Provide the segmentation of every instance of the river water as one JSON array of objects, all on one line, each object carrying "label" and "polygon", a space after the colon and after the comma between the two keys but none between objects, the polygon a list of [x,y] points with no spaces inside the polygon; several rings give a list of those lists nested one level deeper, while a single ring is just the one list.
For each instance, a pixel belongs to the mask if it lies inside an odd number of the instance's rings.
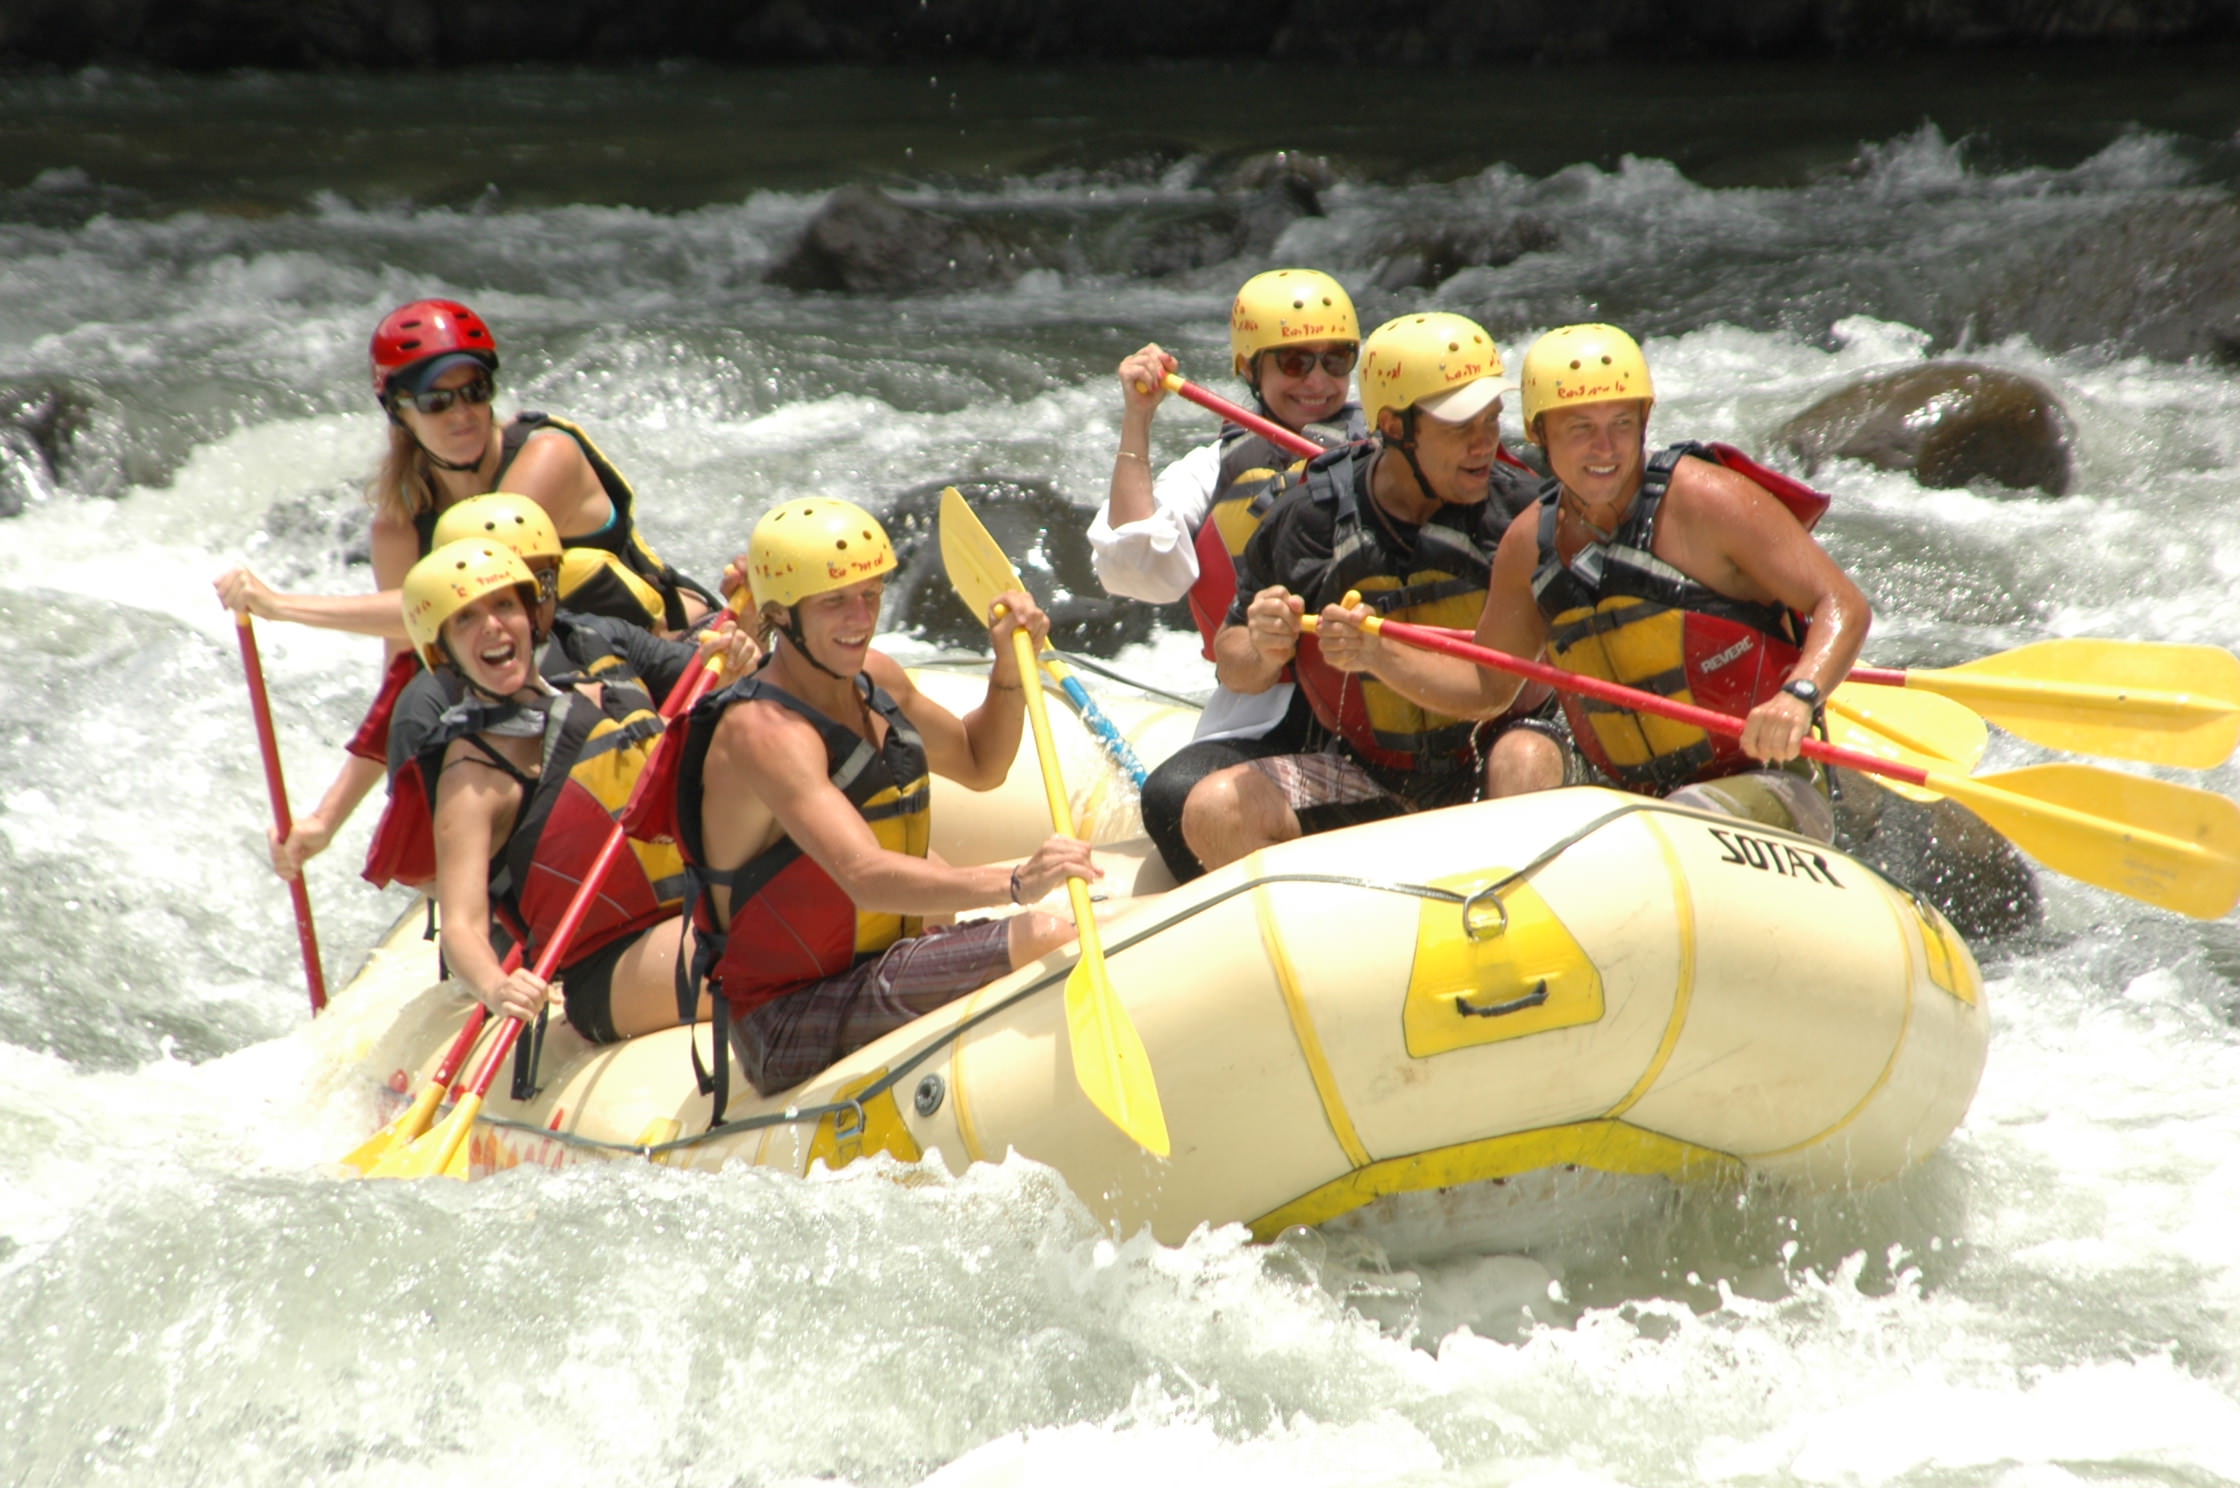
[{"label": "river water", "polygon": [[[388,305],[446,291],[481,309],[505,346],[504,398],[585,422],[636,481],[653,541],[686,570],[710,576],[772,501],[817,487],[867,499],[964,474],[1042,481],[1087,511],[1110,464],[1118,357],[1155,335],[1218,386],[1226,296],[1261,266],[1315,263],[1356,285],[1366,321],[1430,304],[1477,314],[1505,344],[1593,312],[1641,330],[1659,380],[1658,431],[1760,447],[1780,420],[1852,376],[1959,350],[2052,384],[2078,425],[2078,489],[2065,499],[1919,489],[1908,477],[1841,467],[1823,537],[1877,603],[1874,661],[1943,664],[2057,634],[2230,644],[2240,572],[2240,376],[2182,352],[2184,265],[2064,279],[2062,262],[2133,263],[2106,236],[2228,203],[2240,165],[2230,59],[2148,63],[2063,64],[1376,75],[1220,67],[187,79],[98,73],[0,80],[0,383],[16,402],[59,386],[78,424],[58,473],[18,430],[0,439],[13,515],[0,527],[0,1324],[0,1481],[11,1483],[1125,1483],[2194,1485],[2240,1479],[2240,928],[2189,922],[2047,874],[2044,929],[1982,948],[1995,1030],[1985,1083],[1960,1133],[1904,1180],[1856,1195],[1696,1192],[1626,1215],[1557,1208],[1528,1247],[1425,1258],[1303,1234],[1261,1248],[1224,1229],[1171,1248],[1099,1230],[1052,1175],[1022,1161],[904,1185],[872,1164],[810,1181],[629,1166],[465,1185],[338,1184],[320,1169],[369,1130],[371,1096],[309,1030],[286,893],[261,869],[262,786],[231,629],[208,580],[243,558],[283,586],[364,588],[360,489],[381,434],[364,386],[364,337]],[[766,283],[833,187],[852,182],[1027,232],[1044,256],[1013,278],[882,296],[793,291]],[[370,641],[260,627],[298,809],[315,798],[375,677]],[[1137,222],[1215,220],[1248,157],[1277,148],[1326,159],[1320,208],[1243,257],[1169,231],[1152,274]],[[312,867],[311,890],[334,983],[403,906],[358,881],[364,818]],[[1121,663],[1192,679],[1194,644],[1169,630]],[[1159,452],[1180,453],[1207,428],[1181,408],[1161,417]],[[2045,757],[2000,736],[1987,769]],[[2231,793],[2231,767],[2182,779]]]}]

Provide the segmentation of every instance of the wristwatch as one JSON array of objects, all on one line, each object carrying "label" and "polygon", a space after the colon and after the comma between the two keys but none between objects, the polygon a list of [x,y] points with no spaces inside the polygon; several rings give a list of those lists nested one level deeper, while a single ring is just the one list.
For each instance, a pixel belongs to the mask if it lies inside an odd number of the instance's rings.
[{"label": "wristwatch", "polygon": [[1824,695],[1818,685],[1809,679],[1797,678],[1784,683],[1779,691],[1803,702],[1817,715],[1824,704]]}]

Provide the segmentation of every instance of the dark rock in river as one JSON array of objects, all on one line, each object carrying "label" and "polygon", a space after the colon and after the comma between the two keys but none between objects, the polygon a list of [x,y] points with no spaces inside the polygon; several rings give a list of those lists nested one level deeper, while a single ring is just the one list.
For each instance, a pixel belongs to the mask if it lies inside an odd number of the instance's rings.
[{"label": "dark rock in river", "polygon": [[836,189],[818,212],[794,252],[768,272],[769,281],[794,289],[901,294],[973,289],[1014,281],[1023,270],[1011,250],[952,214],[904,204],[875,187],[852,185]]},{"label": "dark rock in river", "polygon": [[1857,459],[1886,470],[1909,470],[1926,488],[1951,489],[1992,482],[2015,491],[2036,489],[2052,496],[2066,495],[2072,483],[2073,423],[2052,390],[2031,378],[1974,363],[1946,361],[1863,379],[1818,401],[1783,424],[1775,438],[1811,469],[1831,458]]},{"label": "dark rock in river", "polygon": [[2042,920],[2042,903],[2035,872],[2019,850],[1967,808],[1951,801],[1917,802],[1883,789],[1869,776],[1838,768],[1836,844],[1939,909],[1967,939],[1980,942],[2022,934],[2037,928]]},{"label": "dark rock in river", "polygon": [[874,187],[850,184],[831,193],[795,248],[767,272],[767,281],[796,290],[902,295],[965,291],[1006,284],[1035,269],[1156,278],[1268,252],[1291,222],[1321,210],[1308,172],[1275,167],[1260,173],[1253,191],[1212,201],[1119,201],[1109,206],[1036,208],[1010,205],[937,210],[903,202]]},{"label": "dark rock in river", "polygon": [[987,626],[969,615],[948,579],[939,548],[937,519],[944,485],[955,484],[1017,569],[1026,587],[1052,618],[1051,643],[1063,650],[1110,657],[1123,646],[1151,638],[1162,612],[1159,608],[1106,595],[1094,573],[1086,537],[1089,515],[1042,482],[985,477],[915,486],[895,496],[880,513],[897,548],[900,570],[890,582],[883,620],[892,628],[915,630],[930,642],[964,651],[988,650]]},{"label": "dark rock in river", "polygon": [[90,415],[89,401],[64,380],[56,378],[29,378],[0,382],[0,517],[18,515],[30,501],[50,495],[71,466],[77,440]]},{"label": "dark rock in river", "polygon": [[2107,345],[2159,359],[2240,358],[2240,207],[2229,201],[2169,200],[2146,212],[2129,209],[2018,245],[2005,266],[1968,298],[1969,333],[1986,342],[2019,335],[2048,350]]}]

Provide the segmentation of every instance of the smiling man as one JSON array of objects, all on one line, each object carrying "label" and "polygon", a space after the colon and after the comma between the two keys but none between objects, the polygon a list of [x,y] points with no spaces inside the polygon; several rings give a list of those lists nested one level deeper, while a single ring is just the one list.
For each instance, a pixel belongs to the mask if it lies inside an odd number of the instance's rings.
[{"label": "smiling man", "polygon": [[[1480,644],[1528,659],[1542,653],[1565,670],[1746,717],[1739,742],[1667,719],[1564,696],[1578,747],[1607,783],[1828,840],[1833,816],[1817,772],[1798,752],[1826,697],[1859,655],[1871,621],[1869,602],[1806,529],[1826,500],[1721,448],[1686,443],[1649,454],[1646,428],[1655,393],[1640,346],[1615,326],[1585,323],[1550,331],[1529,350],[1523,368],[1523,412],[1528,435],[1543,447],[1554,475],[1532,511],[1514,520],[1502,540],[1475,636]],[[1359,629],[1360,612],[1327,614],[1325,641],[1421,703],[1483,717],[1508,707],[1520,684],[1514,676],[1383,641]]]},{"label": "smiling man", "polygon": [[[1512,701],[1499,721],[1482,726],[1457,709],[1426,708],[1350,657],[1358,626],[1319,642],[1300,623],[1308,609],[1328,613],[1352,590],[1379,614],[1428,625],[1471,625],[1483,607],[1499,536],[1534,494],[1529,471],[1503,457],[1499,434],[1504,368],[1497,346],[1481,326],[1457,314],[1428,313],[1400,317],[1379,328],[1363,344],[1361,391],[1376,439],[1320,457],[1266,516],[1239,561],[1237,595],[1213,648],[1220,682],[1241,694],[1264,692],[1294,677],[1316,724],[1306,751],[1253,759],[1207,776],[1190,791],[1181,822],[1190,848],[1208,869],[1302,834],[1475,798],[1560,785],[1565,777],[1566,753],[1544,691]],[[1391,664],[1405,669],[1413,659],[1387,653]]]}]

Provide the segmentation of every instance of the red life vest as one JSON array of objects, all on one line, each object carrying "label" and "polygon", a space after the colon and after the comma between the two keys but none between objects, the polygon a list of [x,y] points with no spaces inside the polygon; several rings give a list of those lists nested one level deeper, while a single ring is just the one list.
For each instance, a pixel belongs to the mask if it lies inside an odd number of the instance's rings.
[{"label": "red life vest", "polygon": [[[540,774],[529,776],[479,736],[494,720],[517,707],[469,701],[451,710],[418,759],[423,788],[433,795],[448,745],[461,738],[523,787],[524,799],[511,830],[488,865],[492,908],[533,963],[539,956],[606,842],[644,767],[646,753],[664,728],[646,692],[633,678],[611,672],[600,679],[600,701],[570,689],[549,700],[544,719]],[[629,838],[630,851],[613,862],[567,950],[562,970],[607,945],[679,913],[687,887],[681,857],[674,845]]]},{"label": "red life vest", "polygon": [[[1725,445],[1680,444],[1649,459],[1641,488],[1611,539],[1587,545],[1566,566],[1556,557],[1561,485],[1551,481],[1541,497],[1533,592],[1548,629],[1549,660],[1567,670],[1739,717],[1778,692],[1799,658],[1806,619],[1778,604],[1744,601],[1720,594],[1654,555],[1653,546],[1663,501],[1679,459],[1690,454],[1735,469],[1770,491],[1809,531],[1826,509],[1830,498],[1761,466]],[[1738,741],[1669,719],[1566,693],[1562,700],[1578,747],[1608,777],[1632,790],[1653,794],[1763,766],[1743,752]]]},{"label": "red life vest", "polygon": [[[828,777],[866,819],[883,848],[923,858],[930,844],[930,781],[923,742],[893,699],[862,673],[855,679],[869,708],[887,723],[885,742],[879,746],[756,674],[702,699],[691,715],[678,768],[676,832],[698,887],[692,906],[697,943],[692,979],[726,1004],[733,1020],[772,1000],[837,974],[922,929],[920,917],[860,910],[828,873],[789,838],[782,838],[734,869],[715,869],[706,860],[702,835],[705,760],[715,730],[728,708],[757,699],[792,709],[815,727],[826,749]],[[730,890],[728,921],[719,922],[710,890],[718,886]]]}]

